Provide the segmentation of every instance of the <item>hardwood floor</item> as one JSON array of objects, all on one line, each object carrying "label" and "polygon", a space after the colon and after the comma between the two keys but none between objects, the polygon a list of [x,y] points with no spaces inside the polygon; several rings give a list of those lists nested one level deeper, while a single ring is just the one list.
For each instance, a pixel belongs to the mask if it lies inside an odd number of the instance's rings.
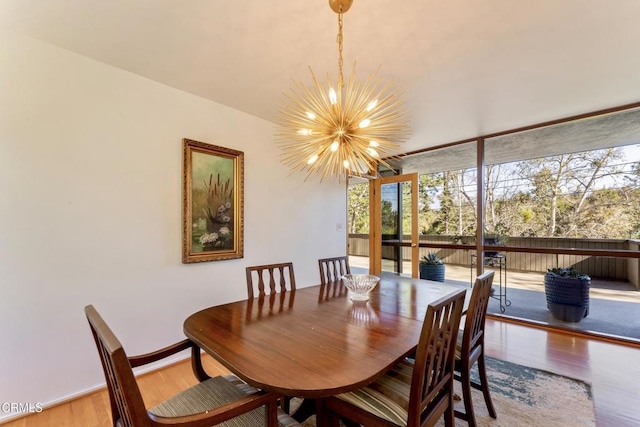
[{"label": "hardwood floor", "polygon": [[[639,348],[601,341],[585,337],[576,337],[565,334],[492,319],[487,319],[486,355],[584,380],[592,384],[598,426],[613,427],[636,426],[640,425],[640,352]],[[20,419],[3,424],[4,427],[74,427],[111,426],[108,397],[106,391],[101,391]],[[139,380],[145,402],[149,408],[195,382],[189,362],[185,361],[143,376]],[[225,369],[206,356],[203,361],[209,373],[213,375],[226,373]]]},{"label": "hardwood floor", "polygon": [[[32,414],[1,425],[4,427],[112,427],[108,394],[106,389],[45,410],[38,414]],[[138,381],[146,407],[152,407],[182,390],[198,383],[192,372],[189,359],[164,368],[138,377]],[[211,376],[227,374],[229,372],[211,358],[205,355],[203,359],[203,365]]]},{"label": "hardwood floor", "polygon": [[498,358],[590,382],[592,386],[597,422],[598,426],[640,426],[640,363],[640,347],[623,345],[551,331],[500,321],[487,319],[487,334],[486,339],[487,355]]}]

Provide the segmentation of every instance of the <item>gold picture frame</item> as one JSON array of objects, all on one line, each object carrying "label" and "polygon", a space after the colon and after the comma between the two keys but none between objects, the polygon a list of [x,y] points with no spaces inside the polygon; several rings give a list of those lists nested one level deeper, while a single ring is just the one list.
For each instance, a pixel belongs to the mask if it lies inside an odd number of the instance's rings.
[{"label": "gold picture frame", "polygon": [[242,258],[244,251],[243,233],[244,209],[244,152],[209,144],[184,138],[183,143],[183,250],[182,263],[192,263]]}]

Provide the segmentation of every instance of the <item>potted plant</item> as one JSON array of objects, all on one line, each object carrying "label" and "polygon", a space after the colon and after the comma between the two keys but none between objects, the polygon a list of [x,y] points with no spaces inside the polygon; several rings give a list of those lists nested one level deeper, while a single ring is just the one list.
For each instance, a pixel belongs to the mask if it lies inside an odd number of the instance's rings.
[{"label": "potted plant", "polygon": [[574,267],[568,268],[557,268],[549,269],[544,278],[547,306],[553,316],[560,320],[570,322],[577,322],[588,315],[589,309],[589,292],[591,280],[588,275],[579,273]]},{"label": "potted plant", "polygon": [[421,258],[419,266],[420,279],[431,280],[440,282],[444,282],[445,269],[445,265],[441,258],[434,252],[430,252]]}]

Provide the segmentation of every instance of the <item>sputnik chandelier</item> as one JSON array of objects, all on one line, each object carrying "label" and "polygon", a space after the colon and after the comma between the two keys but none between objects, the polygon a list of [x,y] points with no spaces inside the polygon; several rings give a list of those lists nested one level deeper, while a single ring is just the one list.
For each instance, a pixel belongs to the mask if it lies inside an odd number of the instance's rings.
[{"label": "sputnik chandelier", "polygon": [[395,94],[391,82],[383,83],[376,73],[362,83],[355,80],[355,64],[345,89],[343,78],[343,15],[350,7],[353,0],[329,0],[330,8],[338,14],[338,76],[336,88],[332,85],[331,79],[327,75],[327,89],[322,86],[310,68],[314,86],[308,87],[298,82],[284,96],[284,103],[275,122],[280,125],[276,133],[276,140],[282,151],[282,162],[293,170],[308,171],[307,179],[312,173],[321,173],[321,181],[327,176],[342,178],[349,176],[376,178],[379,164],[392,168],[385,160],[396,155],[401,143],[410,136],[407,113],[404,107],[404,100]]}]

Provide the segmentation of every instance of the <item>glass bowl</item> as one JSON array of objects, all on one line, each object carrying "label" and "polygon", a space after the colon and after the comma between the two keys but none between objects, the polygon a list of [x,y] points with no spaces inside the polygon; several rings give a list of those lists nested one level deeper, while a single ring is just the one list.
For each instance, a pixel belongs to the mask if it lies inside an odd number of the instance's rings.
[{"label": "glass bowl", "polygon": [[343,276],[342,277],[343,283],[350,292],[350,297],[352,301],[369,301],[369,294],[376,286],[380,279],[378,276],[363,274],[348,274]]}]

